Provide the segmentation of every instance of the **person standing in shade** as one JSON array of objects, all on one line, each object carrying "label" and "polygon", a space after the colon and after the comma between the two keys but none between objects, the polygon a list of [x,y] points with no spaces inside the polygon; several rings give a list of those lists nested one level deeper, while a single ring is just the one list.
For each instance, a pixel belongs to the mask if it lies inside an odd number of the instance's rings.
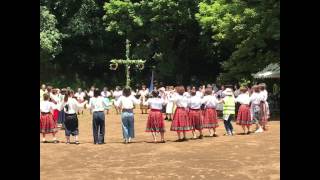
[{"label": "person standing in shade", "polygon": [[124,142],[125,144],[130,143],[131,143],[132,138],[136,137],[135,136],[134,129],[134,116],[133,109],[135,104],[137,105],[141,103],[140,99],[136,99],[135,97],[131,95],[131,89],[128,87],[127,87],[123,89],[123,94],[115,103],[116,106],[120,108],[122,112],[121,117],[122,123],[122,127]]},{"label": "person standing in shade", "polygon": [[231,123],[234,118],[235,112],[235,100],[234,95],[232,91],[233,90],[229,88],[225,88],[227,89],[222,93],[226,96],[222,99],[223,105],[223,115],[224,125],[227,133],[224,135],[233,136],[234,134],[232,123]]},{"label": "person standing in shade", "polygon": [[72,90],[68,90],[64,98],[64,100],[61,104],[60,109],[61,111],[63,109],[65,112],[65,126],[66,144],[70,144],[70,135],[73,135],[74,137],[75,144],[79,144],[78,137],[79,132],[78,125],[78,120],[77,113],[78,109],[84,107],[84,105],[88,102],[86,101],[82,102],[84,103],[79,103],[74,97],[74,93]]},{"label": "person standing in shade", "polygon": [[104,140],[105,134],[105,116],[104,111],[106,106],[108,106],[104,100],[104,97],[100,96],[100,91],[97,89],[94,90],[94,95],[90,100],[88,107],[89,108],[90,108],[93,115],[92,128],[93,126],[93,136],[94,144],[105,144]]}]

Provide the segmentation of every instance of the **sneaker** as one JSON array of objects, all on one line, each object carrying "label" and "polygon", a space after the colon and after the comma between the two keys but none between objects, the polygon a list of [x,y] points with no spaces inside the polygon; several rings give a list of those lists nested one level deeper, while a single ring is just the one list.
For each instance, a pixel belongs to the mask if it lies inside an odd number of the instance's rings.
[{"label": "sneaker", "polygon": [[189,140],[185,137],[181,140],[183,141],[187,141]]},{"label": "sneaker", "polygon": [[69,140],[68,142],[67,140],[66,144],[70,144]]},{"label": "sneaker", "polygon": [[213,137],[218,137],[218,135],[217,134],[213,134]]},{"label": "sneaker", "polygon": [[264,131],[262,130],[264,129],[260,128],[259,129],[254,132],[256,133],[260,133]]},{"label": "sneaker", "polygon": [[197,138],[202,139],[203,139],[203,135],[201,135]]},{"label": "sneaker", "polygon": [[75,141],[75,144],[78,145],[81,143],[79,141]]}]

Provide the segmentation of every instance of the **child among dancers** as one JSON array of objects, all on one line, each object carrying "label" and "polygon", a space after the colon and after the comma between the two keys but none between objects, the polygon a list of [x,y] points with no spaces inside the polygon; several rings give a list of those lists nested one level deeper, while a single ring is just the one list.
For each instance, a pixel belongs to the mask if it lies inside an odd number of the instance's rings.
[{"label": "child among dancers", "polygon": [[70,144],[70,135],[73,135],[74,137],[75,144],[80,144],[78,140],[79,129],[78,128],[78,120],[77,113],[79,109],[79,108],[83,108],[87,101],[82,102],[84,103],[79,103],[74,97],[74,92],[71,90],[69,90],[64,97],[64,101],[61,103],[60,110],[62,110],[63,109],[65,113],[65,128],[66,144]]},{"label": "child among dancers", "polygon": [[161,137],[161,141],[159,142],[163,143],[165,142],[164,137],[165,127],[164,120],[163,116],[161,112],[163,105],[167,104],[166,103],[164,99],[159,97],[159,92],[157,91],[152,91],[152,98],[149,98],[147,101],[143,102],[143,105],[149,106],[149,110],[150,109],[146,127],[146,132],[151,132],[153,137],[154,142],[157,142],[156,135],[158,133],[160,133]]},{"label": "child among dancers", "polygon": [[40,101],[40,134],[41,132],[43,137],[42,142],[45,143],[47,142],[45,138],[46,136],[46,134],[52,134],[54,143],[56,143],[58,142],[55,136],[58,130],[57,129],[57,125],[53,118],[53,110],[55,109],[56,105],[52,102],[49,101],[49,95],[45,93],[44,95],[43,93],[43,101]]},{"label": "child among dancers", "polygon": [[191,97],[188,100],[188,104],[189,110],[188,114],[189,116],[189,120],[190,120],[193,127],[192,133],[193,135],[193,139],[196,139],[197,137],[195,130],[198,130],[200,134],[198,139],[202,139],[203,138],[202,129],[203,122],[202,121],[202,113],[201,109],[202,101],[201,97],[196,95],[196,89],[197,88],[193,87],[190,93]]},{"label": "child among dancers", "polygon": [[219,127],[218,119],[217,114],[216,107],[219,102],[215,95],[212,94],[212,88],[206,88],[205,92],[205,96],[202,98],[201,103],[204,104],[203,119],[203,121],[202,128],[209,129],[209,136],[211,137],[215,137],[219,136],[216,134],[216,128]]},{"label": "child among dancers", "polygon": [[137,99],[132,95],[131,94],[131,89],[128,87],[127,87],[123,89],[123,94],[114,104],[122,110],[121,118],[122,122],[122,127],[124,142],[125,144],[130,143],[131,143],[132,138],[136,137],[135,136],[134,129],[134,118],[133,109],[135,104],[140,104],[141,100]]},{"label": "child among dancers", "polygon": [[[187,141],[186,134],[186,132],[194,130],[193,129],[193,127],[189,119],[187,108],[188,106],[188,98],[184,96],[183,95],[183,94],[185,90],[183,86],[179,86],[175,88],[178,94],[172,98],[168,100],[170,101],[173,101],[176,105],[177,107],[174,114],[173,119],[170,130],[172,131],[176,131],[178,136],[178,140],[175,141],[178,142]],[[181,137],[181,132],[183,133],[183,137]]]},{"label": "child among dancers", "polygon": [[[242,126],[243,132],[243,134],[250,134],[250,127],[252,124],[253,123],[251,119],[250,108],[249,103],[250,105],[250,98],[248,93],[247,92],[247,88],[243,87],[240,88],[240,93],[234,101],[240,103],[240,105],[237,116],[237,124]],[[247,127],[247,132],[246,130]]]}]

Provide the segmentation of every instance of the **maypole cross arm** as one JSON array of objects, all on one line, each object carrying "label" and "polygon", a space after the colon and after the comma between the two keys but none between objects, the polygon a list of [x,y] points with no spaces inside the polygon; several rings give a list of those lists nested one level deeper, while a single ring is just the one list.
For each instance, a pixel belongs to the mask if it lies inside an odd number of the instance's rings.
[{"label": "maypole cross arm", "polygon": [[130,47],[129,40],[126,40],[126,58],[128,59],[113,59],[109,62],[111,62],[110,67],[111,70],[115,70],[117,69],[119,64],[125,65],[126,71],[126,86],[129,87],[130,87],[130,72],[129,72],[131,64],[132,65],[134,65],[140,70],[144,69],[144,63],[147,61],[140,59],[130,59],[129,57]]}]

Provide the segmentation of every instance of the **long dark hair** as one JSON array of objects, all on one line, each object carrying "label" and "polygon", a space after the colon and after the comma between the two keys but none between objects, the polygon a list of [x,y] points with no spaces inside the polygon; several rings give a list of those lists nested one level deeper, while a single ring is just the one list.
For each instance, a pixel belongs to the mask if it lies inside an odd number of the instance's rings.
[{"label": "long dark hair", "polygon": [[64,102],[67,102],[70,95],[75,93],[74,92],[73,90],[68,90],[67,89],[66,94],[64,97]]}]

